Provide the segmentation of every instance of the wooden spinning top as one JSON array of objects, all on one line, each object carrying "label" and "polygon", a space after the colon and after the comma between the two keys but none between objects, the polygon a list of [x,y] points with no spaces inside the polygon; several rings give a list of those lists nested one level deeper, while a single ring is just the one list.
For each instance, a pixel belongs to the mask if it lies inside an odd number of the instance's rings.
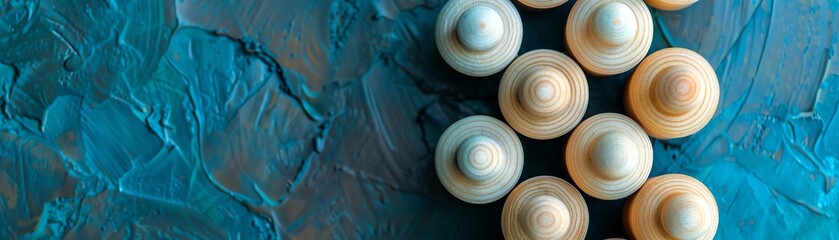
[{"label": "wooden spinning top", "polygon": [[690,50],[682,48],[667,48],[655,52],[646,58],[637,68],[627,84],[626,93],[626,105],[629,115],[638,121],[650,136],[660,139],[669,139],[683,137],[694,134],[705,126],[714,115],[719,99],[719,84],[714,70],[702,56]]},{"label": "wooden spinning top", "polygon": [[595,198],[606,200],[612,200],[624,198],[639,189],[648,178],[653,163],[652,146],[649,138],[641,127],[630,118],[620,114],[612,113],[603,113],[591,117],[582,122],[572,133],[566,148],[566,163],[570,176],[580,189]]},{"label": "wooden spinning top", "polygon": [[713,195],[707,187],[697,180],[689,176],[681,174],[667,174],[661,176],[650,178],[635,195],[630,198],[625,206],[624,223],[631,238],[636,239],[713,239],[717,229],[719,218],[717,205]]},{"label": "wooden spinning top", "polygon": [[640,0],[579,0],[573,7],[570,12],[566,29],[566,40],[570,51],[581,66],[587,71],[596,75],[612,75],[626,72],[638,64],[648,52],[652,42],[653,28],[651,15],[646,5]]},{"label": "wooden spinning top", "polygon": [[521,4],[527,7],[535,9],[548,9],[556,7],[561,5],[567,2],[569,0],[518,0]]},{"label": "wooden spinning top", "polygon": [[671,11],[683,9],[693,4],[699,0],[644,0],[647,4],[657,9]]},{"label": "wooden spinning top", "polygon": [[581,194],[569,183],[559,178],[551,176],[538,176],[524,181],[511,192],[504,205],[502,212],[502,229],[505,239],[583,239],[588,228],[589,216],[587,206]]},{"label": "wooden spinning top", "polygon": [[499,86],[499,103],[503,116],[514,129],[525,136],[535,139],[552,139],[565,134],[573,129],[581,120],[588,104],[588,85],[583,71],[572,59],[561,53],[551,50],[542,49],[531,51],[517,58],[506,70]]},{"label": "wooden spinning top", "polygon": [[516,184],[521,174],[523,166],[523,152],[521,143],[514,131],[501,121],[488,116],[470,116],[456,122],[446,129],[438,141],[435,153],[435,166],[438,177],[445,188],[456,197],[466,202],[477,204],[482,204],[492,202],[506,195]]},{"label": "wooden spinning top", "polygon": [[518,52],[522,41],[522,24],[518,12],[510,1],[490,0],[452,0],[445,4],[437,19],[435,38],[438,49],[445,61],[454,69],[464,74],[479,77],[491,75],[502,70],[514,59]]}]

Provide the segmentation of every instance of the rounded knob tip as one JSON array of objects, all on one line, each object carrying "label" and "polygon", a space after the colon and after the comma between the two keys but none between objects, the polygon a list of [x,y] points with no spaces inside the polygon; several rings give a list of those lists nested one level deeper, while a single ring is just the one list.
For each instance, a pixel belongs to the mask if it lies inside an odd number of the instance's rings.
[{"label": "rounded knob tip", "polygon": [[475,181],[485,181],[499,174],[504,169],[504,154],[502,146],[498,142],[491,138],[486,136],[477,135],[467,138],[458,149],[457,158],[457,165],[461,172],[468,178]]},{"label": "rounded knob tip", "polygon": [[663,204],[661,211],[661,223],[667,233],[672,236],[679,239],[697,239],[706,233],[710,227],[709,220],[704,218],[708,217],[709,207],[702,199],[694,195],[685,193],[681,193],[674,196],[669,197]]},{"label": "rounded knob tip", "polygon": [[629,42],[636,36],[637,30],[637,20],[632,10],[625,4],[618,2],[610,2],[603,5],[596,10],[594,14],[593,24],[594,34],[597,40],[605,44],[613,46],[619,46]]},{"label": "rounded knob tip", "polygon": [[491,49],[499,43],[502,37],[504,31],[502,18],[498,12],[491,8],[486,6],[475,6],[465,10],[458,20],[456,27],[457,35],[460,42],[467,48],[474,51],[486,51]]},{"label": "rounded knob tip", "polygon": [[608,179],[617,179],[629,175],[636,167],[639,161],[638,158],[639,153],[637,147],[631,138],[621,133],[613,132],[604,135],[595,143],[592,154],[592,164],[597,173]]},{"label": "rounded knob tip", "polygon": [[518,91],[518,96],[520,103],[525,110],[535,115],[542,116],[549,116],[554,113],[563,109],[567,106],[570,99],[568,92],[570,87],[567,79],[560,73],[546,69],[537,69],[526,77],[519,86]]},{"label": "rounded knob tip", "polygon": [[559,239],[567,232],[570,227],[570,213],[566,205],[556,197],[548,195],[541,195],[533,198],[527,202],[521,216],[521,220],[526,231],[529,236],[534,239]]},{"label": "rounded knob tip", "polygon": [[689,70],[687,66],[678,65],[669,67],[662,71],[657,78],[655,84],[655,91],[657,107],[665,112],[676,114],[685,113],[697,107],[700,103],[696,76],[694,71]]}]

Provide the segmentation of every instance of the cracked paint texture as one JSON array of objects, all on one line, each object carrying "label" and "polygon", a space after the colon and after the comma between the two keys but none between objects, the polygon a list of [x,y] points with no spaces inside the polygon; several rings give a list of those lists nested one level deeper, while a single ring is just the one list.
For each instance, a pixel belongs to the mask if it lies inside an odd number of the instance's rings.
[{"label": "cracked paint texture", "polygon": [[[485,78],[467,77],[452,70],[441,58],[432,39],[436,17],[445,1],[425,0],[204,1],[188,0],[106,1],[71,0],[0,0],[0,236],[13,239],[74,238],[233,238],[256,239],[300,238],[331,239],[382,238],[501,238],[500,217],[503,200],[483,206],[458,201],[441,187],[433,168],[433,151],[440,134],[453,122],[470,115],[485,114],[501,118],[496,95],[501,73]],[[704,129],[693,136],[667,141],[654,140],[653,176],[668,173],[686,173],[705,183],[715,195],[721,213],[717,238],[839,238],[839,191],[836,186],[839,167],[839,5],[836,1],[704,0],[680,12],[652,11],[656,29],[652,51],[671,46],[691,48],[707,58],[718,74],[722,94],[716,115]],[[520,53],[545,47],[565,52],[563,29],[573,0],[558,8],[539,12],[518,7],[524,24],[524,41]],[[544,173],[570,179],[564,165],[565,137],[543,142],[523,138],[526,160],[521,181]],[[589,77],[591,100],[585,117],[604,112],[623,112],[623,88],[630,73],[607,77]],[[587,238],[625,237],[620,216],[624,201],[604,201],[586,197],[592,219]]]}]

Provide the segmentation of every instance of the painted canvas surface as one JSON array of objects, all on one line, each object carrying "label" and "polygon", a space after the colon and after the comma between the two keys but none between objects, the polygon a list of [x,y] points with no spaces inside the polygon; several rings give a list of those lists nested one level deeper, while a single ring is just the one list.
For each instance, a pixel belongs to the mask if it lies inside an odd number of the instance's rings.
[{"label": "painted canvas surface", "polygon": [[[434,42],[434,26],[445,1],[431,0],[215,0],[209,1],[187,0],[0,0],[0,239],[178,238],[213,239],[502,239],[500,223],[503,200],[483,206],[462,202],[444,190],[434,170],[434,151],[440,135],[450,124],[464,117],[481,114],[502,119],[497,96],[501,73],[482,78],[469,77],[452,69],[441,57]],[[691,49],[705,57],[718,74],[721,100],[710,123],[693,136],[671,140],[652,140],[654,159],[651,176],[680,172],[697,178],[711,190],[719,207],[718,239],[839,238],[839,49],[839,1],[702,0],[682,11],[651,10],[655,31],[651,51],[673,46]],[[573,0],[557,8],[539,12],[518,6],[524,30],[520,53],[545,48],[567,53],[564,29]],[[563,158],[568,135],[546,142],[521,137],[526,159],[520,181],[542,174],[569,179]],[[631,72],[607,77],[588,76],[590,100],[584,118],[606,112],[626,113],[622,95]],[[606,201],[586,197],[591,219],[586,238],[627,237],[620,217],[625,200]]]}]

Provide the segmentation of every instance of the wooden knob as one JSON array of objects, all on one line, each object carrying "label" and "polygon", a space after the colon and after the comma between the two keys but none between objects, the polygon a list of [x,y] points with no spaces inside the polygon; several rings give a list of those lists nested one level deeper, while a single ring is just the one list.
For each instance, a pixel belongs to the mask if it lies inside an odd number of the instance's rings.
[{"label": "wooden knob", "polygon": [[640,162],[638,158],[639,153],[639,149],[631,137],[619,132],[607,133],[597,140],[592,149],[591,157],[591,161],[593,169],[597,174],[606,179],[619,179],[627,176],[637,169]]},{"label": "wooden knob", "polygon": [[553,69],[540,68],[535,69],[522,80],[517,89],[517,97],[522,107],[529,113],[542,117],[548,117],[553,113],[563,110],[568,104],[570,97],[566,94],[570,92],[568,80],[564,76]]},{"label": "wooden knob", "polygon": [[637,31],[637,20],[632,10],[625,4],[618,2],[607,2],[595,10],[591,22],[593,29],[592,33],[596,40],[603,44],[611,46],[620,46],[628,43],[636,37]]},{"label": "wooden knob", "polygon": [[657,9],[662,10],[670,11],[679,10],[686,8],[697,2],[699,0],[644,0],[647,4]]},{"label": "wooden knob", "polygon": [[539,176],[524,181],[511,192],[504,205],[502,212],[502,229],[505,239],[584,239],[588,227],[589,216],[586,204],[581,194],[569,183],[561,179],[551,176]]},{"label": "wooden knob", "polygon": [[564,235],[569,229],[570,225],[570,215],[569,211],[563,202],[554,196],[544,195],[534,197],[524,204],[523,211],[519,215],[519,220],[524,229],[529,236],[534,239],[558,239]]},{"label": "wooden knob", "polygon": [[542,49],[528,52],[516,59],[506,70],[499,86],[499,104],[505,120],[518,132],[533,139],[552,139],[563,135],[572,130],[581,120],[588,103],[588,87],[584,72],[571,58],[561,53],[551,50]]},{"label": "wooden knob", "polygon": [[458,167],[463,174],[471,180],[479,182],[488,180],[497,175],[505,168],[504,156],[504,150],[499,143],[490,137],[480,135],[476,135],[468,138],[464,141],[458,149],[457,156],[457,160]]},{"label": "wooden knob", "polygon": [[487,51],[498,45],[503,35],[504,30],[502,18],[496,11],[489,7],[480,5],[472,7],[463,12],[456,25],[457,36],[460,42],[468,49],[474,51]]},{"label": "wooden knob", "polygon": [[719,85],[715,72],[708,62],[700,55],[690,50],[679,48],[666,48],[653,53],[640,63],[627,84],[626,91],[626,105],[629,115],[636,119],[650,136],[661,139],[669,139],[683,137],[691,135],[702,129],[714,115],[719,99]]},{"label": "wooden knob", "polygon": [[456,197],[466,202],[477,204],[482,204],[492,202],[504,196],[514,187],[520,176],[523,166],[523,152],[520,140],[512,129],[502,122],[494,118],[486,116],[472,116],[459,120],[446,129],[438,141],[435,153],[435,166],[438,177],[445,188]]},{"label": "wooden knob", "polygon": [[673,115],[685,113],[699,106],[701,98],[699,97],[698,80],[702,76],[698,76],[697,72],[690,69],[684,65],[677,65],[663,69],[656,78],[652,90],[654,95],[653,102],[656,108]]},{"label": "wooden knob", "polygon": [[567,0],[518,0],[521,4],[529,8],[536,9],[548,9],[552,8],[557,7],[567,2]]},{"label": "wooden knob", "polygon": [[634,196],[630,197],[625,206],[624,222],[631,237],[637,239],[713,239],[718,226],[718,209],[713,195],[704,184],[689,176],[681,174],[667,174],[661,176],[650,178]]},{"label": "wooden knob", "polygon": [[706,217],[710,216],[708,204],[701,198],[697,196],[685,193],[677,193],[665,199],[659,213],[662,225],[667,234],[678,239],[698,239],[710,230],[710,222]]},{"label": "wooden knob", "polygon": [[625,72],[636,66],[648,52],[652,42],[653,31],[652,18],[650,12],[641,0],[582,0],[575,3],[571,10],[566,28],[566,40],[570,51],[580,64],[587,72],[597,75],[612,75]]},{"label": "wooden knob", "polygon": [[599,199],[610,200],[625,198],[639,189],[647,179],[651,170],[653,159],[651,142],[641,126],[626,116],[614,113],[603,113],[591,117],[582,122],[573,132],[566,147],[566,163],[570,176],[581,190],[591,196]]},{"label": "wooden knob", "polygon": [[478,77],[491,75],[501,71],[514,59],[518,52],[522,41],[522,24],[519,14],[511,2],[494,0],[452,0],[445,4],[438,17],[436,27],[435,38],[438,49],[445,61],[454,69],[464,74]]}]

